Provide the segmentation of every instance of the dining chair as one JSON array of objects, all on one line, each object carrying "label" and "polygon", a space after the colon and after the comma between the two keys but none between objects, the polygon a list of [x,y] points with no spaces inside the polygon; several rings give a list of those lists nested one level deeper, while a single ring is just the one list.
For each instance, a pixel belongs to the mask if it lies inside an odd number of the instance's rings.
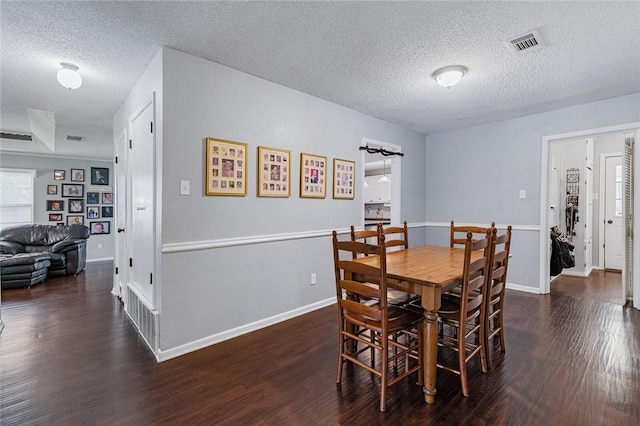
[{"label": "dining chair", "polygon": [[[386,247],[388,249],[392,247],[400,247],[404,249],[409,248],[408,235],[408,231],[407,222],[403,221],[403,226],[391,226],[382,228],[382,234],[385,235]],[[389,238],[389,236],[393,236],[393,238]]]},{"label": "dining chair", "polygon": [[491,222],[490,227],[471,226],[461,225],[455,225],[454,220],[451,220],[450,227],[450,247],[460,246],[463,247],[465,246],[467,233],[471,232],[474,236],[477,235],[480,239],[486,234],[487,230],[491,228],[495,228],[495,222]]},{"label": "dining chair", "polygon": [[[484,349],[485,337],[485,305],[484,298],[488,290],[490,249],[493,231],[488,230],[484,238],[474,239],[472,232],[468,232],[465,242],[465,247],[462,280],[461,293],[459,297],[443,297],[438,320],[444,331],[439,333],[438,346],[446,350],[450,350],[457,354],[457,366],[451,366],[451,362],[445,362],[447,353],[440,353],[441,357],[436,366],[459,375],[464,397],[469,395],[467,372],[467,362],[476,355],[480,355],[483,374],[487,372],[486,354]],[[472,260],[476,251],[482,251],[482,257]]]},{"label": "dining chair", "polygon": [[506,282],[510,251],[510,247],[512,231],[512,227],[508,226],[505,233],[495,237],[492,243],[490,258],[490,265],[491,269],[490,274],[489,288],[487,294],[485,310],[485,348],[488,367],[492,368],[492,345],[494,337],[499,337],[501,352],[506,353],[504,326],[504,300],[506,291]]},{"label": "dining chair", "polygon": [[361,241],[367,243],[369,242],[378,245],[378,236],[379,230],[376,228],[375,230],[365,229],[356,232],[354,225],[351,225],[350,230],[351,241]]},{"label": "dining chair", "polygon": [[[422,367],[421,349],[423,340],[421,323],[423,316],[404,311],[389,305],[387,299],[386,252],[384,234],[380,237],[379,246],[356,241],[338,241],[337,232],[333,231],[333,245],[339,332],[339,354],[336,384],[340,386],[342,379],[342,371],[344,362],[350,362],[380,377],[380,411],[385,411],[387,388],[415,372],[421,375]],[[357,262],[358,256],[367,254],[379,256],[379,268]],[[361,344],[361,349],[351,350],[353,341]],[[377,283],[375,287],[364,284],[367,282]],[[374,304],[361,301],[377,300]],[[349,294],[357,295],[354,299]]]}]

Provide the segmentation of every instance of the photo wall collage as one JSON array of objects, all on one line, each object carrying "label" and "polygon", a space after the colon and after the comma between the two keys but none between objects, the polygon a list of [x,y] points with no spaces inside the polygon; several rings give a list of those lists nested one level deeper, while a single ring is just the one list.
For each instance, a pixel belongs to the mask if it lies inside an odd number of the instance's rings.
[{"label": "photo wall collage", "polygon": [[[114,206],[113,193],[110,186],[109,168],[91,167],[89,181],[91,185],[85,195],[85,169],[54,170],[54,182],[47,185],[47,194],[46,207],[49,222],[54,222],[58,225],[71,225],[76,224],[89,226],[91,234],[110,234],[111,221],[114,216]],[[93,220],[85,224],[85,217],[89,220]]]},{"label": "photo wall collage", "polygon": [[[247,196],[247,182],[248,144],[234,141],[212,138],[206,138],[206,195],[224,195]],[[257,196],[262,197],[291,197],[291,176],[293,171],[291,151],[274,147],[257,146]],[[300,157],[300,198],[326,198],[326,189],[329,171],[328,158],[324,156],[301,152]],[[334,158],[332,174],[333,189],[332,194],[334,199],[354,200],[355,194],[355,161]]]}]

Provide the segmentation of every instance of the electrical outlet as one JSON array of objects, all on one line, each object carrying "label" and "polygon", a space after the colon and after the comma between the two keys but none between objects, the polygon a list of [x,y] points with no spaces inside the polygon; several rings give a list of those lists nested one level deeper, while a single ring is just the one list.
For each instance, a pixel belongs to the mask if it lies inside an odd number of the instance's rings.
[{"label": "electrical outlet", "polygon": [[317,281],[316,280],[316,274],[314,273],[313,272],[310,276],[310,285],[315,285]]},{"label": "electrical outlet", "polygon": [[99,243],[98,245],[98,249],[102,249],[103,248],[103,244]]},{"label": "electrical outlet", "polygon": [[180,183],[180,195],[189,195],[190,193],[190,181],[188,180],[181,180]]},{"label": "electrical outlet", "polygon": [[522,199],[526,198],[526,190],[520,190],[519,197]]}]

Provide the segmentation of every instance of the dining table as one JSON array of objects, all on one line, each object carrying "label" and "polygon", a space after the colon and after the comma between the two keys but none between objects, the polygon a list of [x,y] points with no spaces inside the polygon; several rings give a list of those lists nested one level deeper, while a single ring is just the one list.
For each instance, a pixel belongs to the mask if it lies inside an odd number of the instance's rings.
[{"label": "dining table", "polygon": [[[401,290],[421,296],[421,303],[424,310],[423,333],[424,338],[422,355],[423,359],[423,386],[425,401],[430,404],[434,404],[436,392],[436,378],[438,343],[438,327],[437,323],[438,311],[441,305],[441,295],[460,283],[463,275],[465,249],[445,246],[426,245],[405,249],[386,252],[387,286],[393,288]],[[380,256],[367,256],[355,261],[380,268]],[[482,257],[483,253],[479,251],[472,254],[472,260]]]}]

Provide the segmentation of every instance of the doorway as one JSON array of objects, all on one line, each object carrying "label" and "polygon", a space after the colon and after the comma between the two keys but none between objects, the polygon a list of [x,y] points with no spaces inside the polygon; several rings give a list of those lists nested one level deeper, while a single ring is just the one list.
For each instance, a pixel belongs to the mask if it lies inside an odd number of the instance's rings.
[{"label": "doorway", "polygon": [[603,196],[601,203],[601,209],[604,213],[601,223],[601,228],[603,232],[603,243],[601,247],[600,256],[601,266],[606,270],[622,272],[623,266],[623,215],[622,206],[623,202],[622,173],[622,157],[619,152],[611,154],[603,154],[601,160],[601,169],[605,172],[601,174],[601,192]]},{"label": "doorway", "polygon": [[[401,204],[401,161],[402,155],[400,146],[367,138],[363,138],[361,142],[361,164],[363,164],[363,169],[360,174],[363,184],[363,195],[362,222],[363,226],[369,222],[366,220],[370,214],[374,216],[378,215],[377,209],[380,209],[383,219],[389,218],[388,222],[392,225],[399,225],[402,223]],[[379,177],[386,175],[390,182],[384,182],[380,183],[381,187],[385,192],[380,195],[384,200],[380,199],[382,203],[368,205],[365,193],[369,193],[371,188],[364,187],[372,184],[370,177],[367,181],[367,167],[376,175],[376,185]],[[379,153],[371,153],[363,147],[368,147],[372,149],[380,149],[385,151],[388,155],[383,155]]]}]

